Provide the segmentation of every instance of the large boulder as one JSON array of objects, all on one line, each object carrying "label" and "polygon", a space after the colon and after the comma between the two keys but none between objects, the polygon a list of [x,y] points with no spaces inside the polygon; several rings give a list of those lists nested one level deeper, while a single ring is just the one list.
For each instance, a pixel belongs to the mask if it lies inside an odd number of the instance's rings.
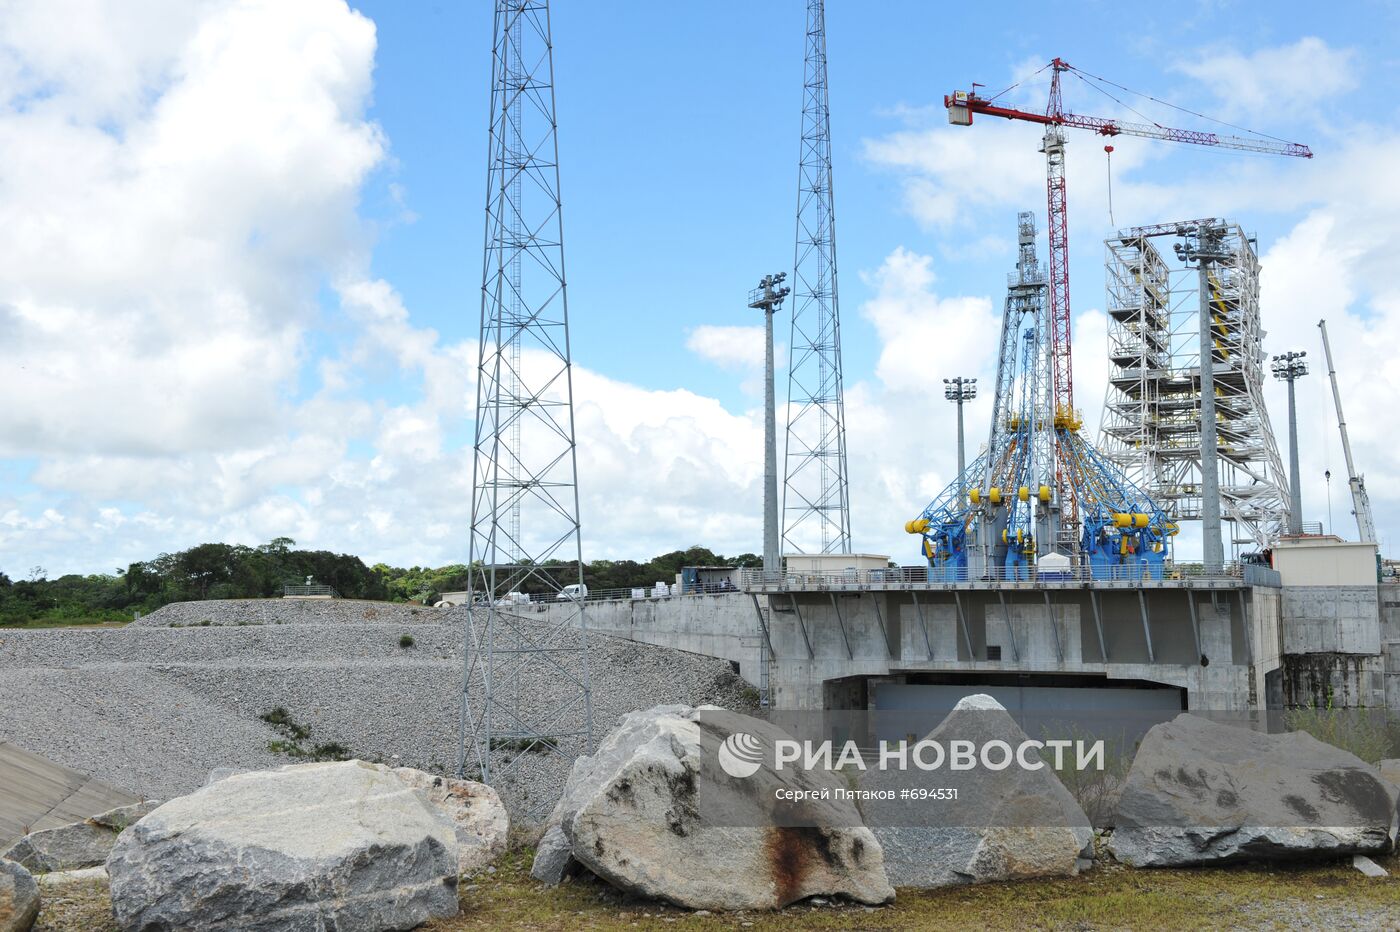
[{"label": "large boulder", "polygon": [[509,831],[509,816],[495,789],[477,782],[443,777],[412,768],[400,767],[391,771],[406,785],[423,793],[426,799],[453,823],[456,837],[459,874],[468,875],[480,871],[505,852]]},{"label": "large boulder", "polygon": [[[1003,769],[987,769],[979,763],[970,770],[952,770],[949,760],[936,770],[880,768],[868,770],[859,787],[874,794],[893,793],[894,799],[872,799],[862,803],[866,822],[882,845],[888,877],[897,886],[928,888],[1035,877],[1075,875],[1092,854],[1093,834],[1089,818],[1052,769],[1038,754],[1027,759],[1042,766],[1030,770],[1015,762]],[[964,698],[924,740],[950,750],[954,741],[970,741],[975,749],[994,741],[1004,741],[1013,752],[1029,739],[1004,707],[987,695],[976,695]],[[955,798],[926,801],[900,799],[903,789],[956,791]]]},{"label": "large boulder", "polygon": [[284,766],[275,770],[235,774],[161,806],[120,836],[108,860],[113,911],[122,930],[168,929],[335,930],[339,932],[410,929],[432,918],[457,914],[457,861],[454,828],[447,818],[385,767],[358,761]]},{"label": "large boulder", "polygon": [[1389,851],[1396,833],[1397,788],[1379,777],[1377,770],[1352,754],[1322,742],[1306,733],[1269,734],[1222,724],[1189,713],[1153,727],[1144,738],[1134,760],[1118,804],[1110,849],[1118,860],[1136,866],[1189,865],[1243,859],[1326,857]]},{"label": "large boulder", "polygon": [[16,862],[0,858],[0,932],[27,932],[34,924],[40,908],[40,894],[35,880],[28,870]]},{"label": "large boulder", "polygon": [[830,792],[843,784],[827,772],[765,767],[733,777],[719,765],[721,745],[731,736],[769,747],[787,735],[763,721],[712,707],[663,706],[627,715],[593,755],[577,760],[539,850],[535,874],[554,881],[572,861],[627,892],[698,910],[774,909],[808,897],[840,895],[869,905],[889,902],[895,895],[885,875],[880,847],[852,804],[829,798],[778,811],[777,790]]},{"label": "large boulder", "polygon": [[28,834],[15,843],[0,856],[20,863],[33,872],[65,871],[94,867],[104,864],[120,833],[160,805],[155,800],[110,810],[80,822]]}]

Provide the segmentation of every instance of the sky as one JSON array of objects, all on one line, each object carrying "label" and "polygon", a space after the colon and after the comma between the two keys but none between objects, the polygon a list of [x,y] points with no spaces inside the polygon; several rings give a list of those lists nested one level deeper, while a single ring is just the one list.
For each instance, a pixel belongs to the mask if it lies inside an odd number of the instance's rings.
[{"label": "sky", "polygon": [[[438,565],[467,559],[493,17],[488,3],[314,0],[8,0],[0,3],[0,571],[14,577],[102,572],[209,540],[256,545],[278,536],[392,565]],[[1032,110],[1045,106],[1044,64],[1054,57],[1195,114],[1069,80],[1066,109],[1132,119],[1123,103],[1162,123],[1218,129],[1197,114],[1312,146],[1311,161],[1116,138],[1110,173],[1099,137],[1071,132],[1067,152],[1076,400],[1096,428],[1106,374],[1103,240],[1115,227],[1207,216],[1231,217],[1259,237],[1266,352],[1306,349],[1313,372],[1298,384],[1305,520],[1328,523],[1344,536],[1354,536],[1343,460],[1315,322],[1327,318],[1358,466],[1366,475],[1384,545],[1400,527],[1400,468],[1390,433],[1399,407],[1400,177],[1396,171],[1400,11],[1382,2],[1335,5],[1192,2],[1132,10],[1122,3],[1001,4],[985,17],[950,17],[941,3],[829,1],[827,19],[853,548],[916,563],[917,542],[902,529],[954,476],[953,414],[940,381],[955,374],[992,381],[1005,276],[1014,265],[1016,211],[1044,212],[1044,163],[1035,126],[996,120],[949,127],[941,97],[977,82]],[[559,0],[552,20],[585,559],[640,559],[698,543],[727,554],[761,550],[762,438],[761,320],[745,299],[759,276],[792,267],[805,9],[799,0],[689,4]],[[1283,387],[1270,380],[1266,397],[1281,447],[1287,445]],[[987,392],[967,409],[969,437],[986,436]],[[786,360],[787,320],[778,319],[780,368]]]}]

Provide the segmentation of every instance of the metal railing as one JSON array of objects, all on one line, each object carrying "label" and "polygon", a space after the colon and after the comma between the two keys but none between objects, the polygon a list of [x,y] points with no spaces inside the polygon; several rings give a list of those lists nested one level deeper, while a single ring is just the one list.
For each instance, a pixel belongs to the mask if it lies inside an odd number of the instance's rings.
[{"label": "metal railing", "polygon": [[1038,571],[1034,568],[996,566],[972,575],[966,569],[941,571],[922,566],[843,571],[835,573],[789,573],[782,575],[765,574],[761,569],[740,570],[743,589],[830,590],[884,588],[893,589],[987,583],[1010,584],[1119,582],[1123,583],[1170,584],[1193,580],[1245,582],[1245,565],[1232,561],[1214,572],[1207,572],[1201,564],[1167,564],[1159,568],[1145,566],[1115,566],[1111,567],[1071,566],[1060,569]]},{"label": "metal railing", "polygon": [[283,597],[336,597],[336,592],[333,587],[326,585],[284,585]]},{"label": "metal railing", "polygon": [[[743,590],[737,586],[708,585],[682,593],[679,586],[675,584],[668,584],[664,589],[656,585],[602,589],[590,589],[583,599],[587,602],[601,601],[636,600],[659,600],[706,595],[737,594]],[[544,604],[567,601],[570,597],[562,594],[544,593],[525,596],[525,603]]]}]

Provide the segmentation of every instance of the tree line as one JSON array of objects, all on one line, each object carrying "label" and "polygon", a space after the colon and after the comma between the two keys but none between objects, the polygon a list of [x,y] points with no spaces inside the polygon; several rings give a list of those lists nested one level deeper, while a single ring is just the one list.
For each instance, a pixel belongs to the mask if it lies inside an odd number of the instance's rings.
[{"label": "tree line", "polygon": [[[145,614],[172,602],[281,596],[284,585],[300,585],[310,576],[316,584],[332,586],[342,598],[433,604],[443,592],[467,590],[470,572],[467,564],[403,568],[380,563],[369,568],[358,556],[297,548],[292,538],[280,537],[258,547],[210,542],[133,564],[112,574],[66,575],[50,580],[42,567],[31,568],[27,578],[15,580],[0,571],[0,626],[33,623],[74,623],[129,620],[138,612]],[[750,553],[729,559],[699,545],[657,556],[646,562],[598,560],[584,563],[582,578],[591,591],[648,587],[659,581],[672,582],[681,567],[703,565],[759,566],[762,559]],[[554,561],[550,564],[565,581],[577,575],[576,564]]]}]

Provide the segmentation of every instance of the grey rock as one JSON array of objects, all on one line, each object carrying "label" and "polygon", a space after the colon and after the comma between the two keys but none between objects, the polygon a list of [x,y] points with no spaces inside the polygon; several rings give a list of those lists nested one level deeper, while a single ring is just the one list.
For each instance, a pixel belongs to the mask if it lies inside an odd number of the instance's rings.
[{"label": "grey rock", "polygon": [[1382,778],[1395,785],[1400,786],[1400,758],[1393,759],[1384,759],[1377,762],[1376,767]]},{"label": "grey rock", "polygon": [[1116,859],[1134,866],[1190,865],[1244,859],[1291,859],[1389,851],[1394,841],[1397,824],[1397,788],[1380,777],[1377,770],[1353,755],[1301,732],[1274,735],[1218,723],[1186,712],[1170,722],[1155,725],[1143,739],[1124,785],[1109,846]]},{"label": "grey rock", "polygon": [[1374,861],[1363,855],[1353,855],[1352,861],[1353,867],[1368,877],[1376,878],[1388,876],[1388,871],[1383,868]]},{"label": "grey rock", "polygon": [[[893,885],[925,888],[1049,876],[1072,876],[1079,872],[1083,859],[1093,856],[1093,832],[1086,814],[1049,765],[1031,771],[1014,764],[1004,769],[951,770],[948,764],[935,771],[872,769],[861,780],[861,790],[895,790],[896,800],[865,802],[866,822],[883,847],[886,869]],[[966,740],[978,747],[999,739],[1015,750],[1028,738],[1008,712],[993,698],[981,694],[965,697],[925,739],[948,749],[951,741]],[[898,799],[898,791],[904,788],[933,787],[957,790],[956,802],[912,803]]]},{"label": "grey rock", "polygon": [[[769,745],[787,735],[764,721],[719,709],[664,706],[630,714],[602,741],[595,754],[577,760],[551,820],[568,843],[573,858],[591,872],[627,892],[665,900],[690,909],[728,910],[778,908],[814,895],[840,895],[869,904],[893,900],[878,842],[862,825],[853,804],[832,800],[811,803],[801,818],[779,824],[774,793],[780,788],[799,790],[834,789],[840,784],[826,772],[789,768],[777,772],[765,766],[746,778],[729,777],[716,762],[721,743],[732,734],[745,733]],[[557,834],[544,846],[538,874],[552,878],[561,872]]]},{"label": "grey rock", "polygon": [[509,816],[496,791],[483,783],[440,776],[412,768],[401,767],[391,770],[405,784],[422,793],[427,801],[444,814],[454,825],[457,845],[459,875],[470,875],[487,866],[505,852],[509,834]]},{"label": "grey rock", "polygon": [[573,858],[571,844],[560,826],[556,824],[547,829],[537,846],[530,874],[534,879],[552,885],[560,883],[577,863]]},{"label": "grey rock", "polygon": [[107,863],[114,916],[122,930],[175,929],[335,930],[340,931],[410,929],[434,917],[454,916],[458,911],[455,839],[451,822],[385,768],[358,761],[296,765],[232,776],[161,806],[119,837]]},{"label": "grey rock", "polygon": [[40,893],[34,878],[25,867],[15,862],[0,858],[0,932],[27,932],[34,924],[40,908]]},{"label": "grey rock", "polygon": [[248,768],[226,767],[218,767],[211,770],[204,784],[206,786],[211,785],[229,777],[239,774],[250,772]]},{"label": "grey rock", "polygon": [[28,834],[17,841],[0,856],[20,863],[32,872],[66,871],[99,866],[105,862],[120,833],[160,805],[155,800],[118,808],[76,823]]},{"label": "grey rock", "polygon": [[61,887],[76,884],[95,882],[105,883],[109,879],[104,865],[89,868],[59,871],[35,875],[35,879],[40,886],[41,891],[52,887]]}]

